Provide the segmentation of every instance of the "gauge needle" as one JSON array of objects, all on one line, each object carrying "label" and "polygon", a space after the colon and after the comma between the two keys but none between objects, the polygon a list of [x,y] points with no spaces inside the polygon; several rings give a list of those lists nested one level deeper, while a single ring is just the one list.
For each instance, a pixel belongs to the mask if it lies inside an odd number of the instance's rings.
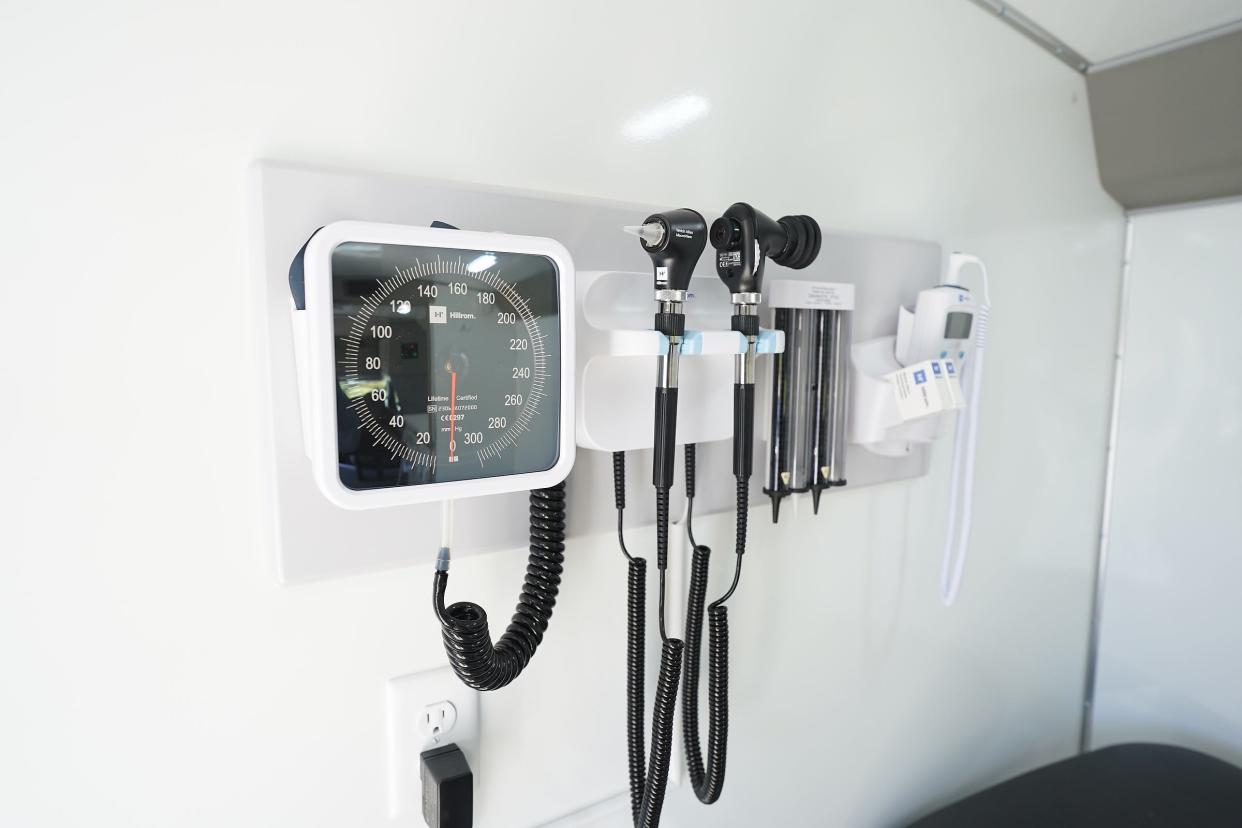
[{"label": "gauge needle", "polygon": [[450,396],[450,440],[449,444],[450,450],[450,459],[455,455],[455,427],[456,421],[455,412],[457,373],[450,370],[451,379]]}]

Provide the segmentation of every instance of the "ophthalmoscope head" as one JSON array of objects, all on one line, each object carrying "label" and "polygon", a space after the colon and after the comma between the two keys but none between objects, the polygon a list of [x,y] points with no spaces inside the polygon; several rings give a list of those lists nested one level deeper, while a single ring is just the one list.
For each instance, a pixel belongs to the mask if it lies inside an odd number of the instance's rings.
[{"label": "ophthalmoscope head", "polygon": [[816,221],[808,216],[787,216],[775,221],[744,202],[732,204],[710,227],[710,240],[717,253],[717,273],[733,295],[761,295],[764,265],[768,257],[778,264],[795,269],[805,268],[817,258],[822,241],[821,231]]}]

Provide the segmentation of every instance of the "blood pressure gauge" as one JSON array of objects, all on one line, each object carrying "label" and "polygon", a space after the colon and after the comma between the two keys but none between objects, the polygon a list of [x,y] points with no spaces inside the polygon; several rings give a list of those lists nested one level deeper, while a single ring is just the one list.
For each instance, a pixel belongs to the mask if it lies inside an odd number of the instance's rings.
[{"label": "blood pressure gauge", "polygon": [[318,485],[330,501],[347,508],[369,508],[540,488],[563,481],[573,464],[573,326],[574,268],[566,248],[551,239],[445,229],[340,221],[320,229],[310,238],[290,270],[295,338],[306,447]]}]

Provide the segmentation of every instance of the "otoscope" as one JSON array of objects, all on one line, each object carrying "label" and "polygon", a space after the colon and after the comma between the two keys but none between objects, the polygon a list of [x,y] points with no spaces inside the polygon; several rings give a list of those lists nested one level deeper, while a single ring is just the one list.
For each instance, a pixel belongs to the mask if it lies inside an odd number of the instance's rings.
[{"label": "otoscope", "polygon": [[646,773],[643,768],[644,662],[645,559],[632,556],[625,547],[623,534],[624,484],[624,452],[614,452],[614,486],[618,519],[618,535],[621,548],[629,561],[627,639],[627,734],[632,814],[635,826],[653,828],[659,824],[671,757],[674,713],[682,668],[683,641],[667,636],[665,614],[666,575],[668,552],[669,497],[675,462],[679,361],[685,330],[684,306],[691,276],[706,244],[707,228],[704,218],[694,210],[684,208],[651,215],[641,225],[624,228],[637,236],[653,262],[656,309],[654,328],[667,338],[667,352],[659,355],[656,375],[653,474],[657,511],[657,565],[660,579],[659,626],[662,642],[662,657],[652,722],[651,753]]},{"label": "otoscope", "polygon": [[[709,238],[717,253],[716,266],[719,277],[730,291],[733,305],[731,328],[745,337],[746,349],[735,357],[733,467],[737,490],[735,555],[736,563],[733,581],[727,592],[709,606],[709,675],[708,684],[709,728],[707,764],[704,768],[698,730],[698,692],[699,658],[710,549],[694,543],[686,621],[685,644],[686,673],[682,696],[684,740],[689,776],[697,798],[707,805],[718,800],[723,789],[727,746],[728,710],[728,646],[727,601],[737,589],[746,544],[749,486],[753,463],[755,359],[760,330],[758,312],[762,296],[762,282],[767,259],[798,270],[814,262],[823,240],[818,224],[809,216],[786,216],[775,222],[746,203],[735,203],[711,225]],[[686,446],[687,495],[692,499],[694,488],[694,446]]]},{"label": "otoscope", "polygon": [[693,270],[706,244],[706,223],[702,216],[692,209],[683,208],[649,216],[641,226],[624,228],[639,236],[642,246],[652,260],[654,268],[654,292],[657,305],[654,328],[668,338],[668,352],[658,358],[655,411],[653,483],[658,493],[663,492],[665,511],[662,530],[665,534],[657,540],[662,570],[667,552],[667,494],[671,486],[674,473],[679,361],[685,329],[684,304]]}]

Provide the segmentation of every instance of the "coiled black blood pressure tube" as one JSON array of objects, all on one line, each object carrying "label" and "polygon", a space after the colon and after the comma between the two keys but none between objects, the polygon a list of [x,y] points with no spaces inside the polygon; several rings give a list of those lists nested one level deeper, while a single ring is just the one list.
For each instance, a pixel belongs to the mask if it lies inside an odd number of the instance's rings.
[{"label": "coiled black blood pressure tube", "polygon": [[563,570],[565,526],[565,485],[560,483],[554,487],[530,491],[530,551],[524,583],[516,609],[504,634],[493,645],[484,608],[474,603],[460,602],[445,608],[444,601],[448,578],[448,570],[437,570],[433,586],[433,604],[442,628],[442,636],[450,664],[460,679],[470,687],[482,691],[499,689],[513,681],[529,663],[547,630],[555,605]]}]

